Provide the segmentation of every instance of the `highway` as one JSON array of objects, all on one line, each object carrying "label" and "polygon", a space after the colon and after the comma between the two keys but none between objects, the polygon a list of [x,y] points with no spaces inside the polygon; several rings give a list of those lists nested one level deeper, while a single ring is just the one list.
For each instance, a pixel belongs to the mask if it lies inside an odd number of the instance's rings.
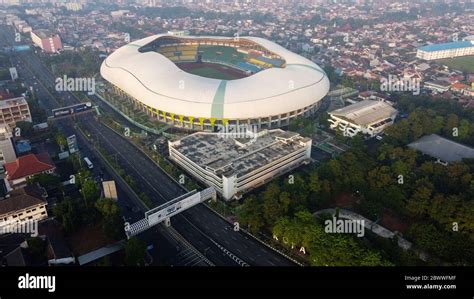
[{"label": "highway", "polygon": [[[295,266],[293,262],[257,241],[243,232],[235,232],[232,225],[203,205],[198,205],[171,219],[172,227],[201,253],[216,265],[221,266],[240,266],[244,265],[259,266]],[[185,193],[183,189],[144,154],[140,151],[123,136],[119,135],[104,125],[94,116],[88,114],[77,117],[77,122],[91,134],[91,138],[102,148],[106,150],[108,154],[116,157],[117,161],[127,174],[131,175],[143,191],[148,195],[155,205],[161,204]],[[57,97],[63,106],[76,103],[76,99],[68,92],[53,92],[55,79],[46,67],[42,64],[34,53],[25,52],[16,54],[21,59],[16,61],[20,65],[20,75],[24,72],[24,68],[31,70],[39,84],[33,84],[37,89],[42,90],[48,85],[52,91],[40,91],[52,94],[51,96],[41,97],[40,103],[49,110],[60,106],[55,100]],[[77,130],[72,125],[72,121],[60,121],[73,130]],[[0,30],[5,39],[12,39],[12,35],[6,36],[5,30]]]},{"label": "highway", "polygon": [[[153,247],[149,252],[153,259],[153,265],[195,266],[203,266],[214,265],[210,262],[206,261],[201,254],[180,235],[164,228],[157,226],[142,234],[140,238]],[[104,180],[112,179],[112,176],[108,173],[103,164],[96,154],[89,142],[76,130],[74,122],[70,119],[63,119],[55,123],[65,136],[76,135],[82,157],[89,157],[95,166],[92,170],[93,176],[96,180],[100,181],[100,177]],[[52,95],[42,84],[37,81],[36,77],[20,58],[12,56],[13,64],[17,67],[21,80],[28,86],[33,86],[39,103],[43,107],[48,109],[57,107],[57,98]],[[118,203],[121,209],[122,215],[125,221],[133,222],[143,218],[143,214],[146,209],[141,207],[140,203],[135,202],[124,190],[123,186],[116,182],[118,194]],[[4,46],[5,40],[0,40],[0,46]]]}]

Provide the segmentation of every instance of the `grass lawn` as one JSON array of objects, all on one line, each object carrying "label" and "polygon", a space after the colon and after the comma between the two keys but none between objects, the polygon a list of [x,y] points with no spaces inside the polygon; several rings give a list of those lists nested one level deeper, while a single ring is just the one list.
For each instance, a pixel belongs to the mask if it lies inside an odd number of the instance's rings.
[{"label": "grass lawn", "polygon": [[470,72],[470,73],[474,73],[474,56],[465,56],[461,57],[458,57],[450,59],[444,59],[438,60],[438,62],[447,66],[453,69]]},{"label": "grass lawn", "polygon": [[187,71],[189,72],[196,75],[209,78],[212,78],[224,80],[228,80],[235,79],[236,77],[232,75],[215,69],[211,67],[204,66],[204,67],[191,70]]}]

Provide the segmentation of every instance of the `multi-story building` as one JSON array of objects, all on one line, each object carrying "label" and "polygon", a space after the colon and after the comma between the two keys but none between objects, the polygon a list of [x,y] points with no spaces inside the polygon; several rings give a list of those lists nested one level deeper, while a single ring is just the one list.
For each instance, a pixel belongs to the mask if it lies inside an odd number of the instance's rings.
[{"label": "multi-story building", "polygon": [[47,194],[43,188],[36,186],[29,186],[24,188],[12,191],[7,198],[0,200],[0,233],[5,232],[9,232],[13,227],[28,221],[39,221],[48,217],[47,210],[47,204],[46,200]]},{"label": "multi-story building", "polygon": [[1,165],[15,161],[17,157],[16,156],[15,149],[13,144],[12,137],[13,136],[10,127],[7,125],[0,125],[0,165]]},{"label": "multi-story building", "polygon": [[329,113],[330,117],[329,121],[331,124],[329,128],[342,131],[344,136],[352,137],[360,133],[369,135],[371,137],[382,133],[385,128],[393,123],[398,113],[398,111],[386,102],[370,100],[366,100],[338,109],[334,110]]},{"label": "multi-story building", "polygon": [[28,104],[24,97],[17,97],[15,98],[4,99],[0,98],[0,125],[8,125],[12,128],[15,127],[18,121],[23,121],[32,122],[32,118]]},{"label": "multi-story building", "polygon": [[453,42],[438,44],[434,44],[421,47],[417,51],[417,58],[427,60],[431,60],[449,58],[457,57],[462,56],[474,55],[474,41],[469,41],[465,41]]},{"label": "multi-story building", "polygon": [[443,93],[449,90],[451,85],[447,82],[445,81],[438,80],[434,81],[428,81],[424,82],[424,87],[433,91],[434,92],[439,93]]},{"label": "multi-story building", "polygon": [[42,49],[45,53],[56,53],[60,50],[62,49],[62,43],[60,37],[56,34],[52,34],[51,32],[44,30],[33,30],[35,31],[31,31],[31,38],[34,44],[35,45]]},{"label": "multi-story building", "polygon": [[245,131],[243,135],[235,134],[198,132],[178,140],[169,142],[169,150],[171,159],[197,179],[207,185],[214,187],[219,194],[226,200],[234,198],[239,198],[245,193],[268,182],[278,176],[310,161],[312,140],[293,132],[287,132],[279,129],[256,132]]}]

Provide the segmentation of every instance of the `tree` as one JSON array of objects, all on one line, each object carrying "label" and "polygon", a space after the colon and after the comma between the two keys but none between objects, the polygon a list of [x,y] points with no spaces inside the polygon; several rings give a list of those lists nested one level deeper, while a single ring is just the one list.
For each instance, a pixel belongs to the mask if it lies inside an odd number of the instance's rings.
[{"label": "tree", "polygon": [[28,185],[32,185],[38,183],[47,190],[61,187],[61,181],[59,177],[55,175],[50,174],[40,173],[41,174],[37,174],[32,177],[27,179],[27,183]]},{"label": "tree", "polygon": [[417,216],[421,216],[426,215],[429,209],[430,199],[432,193],[432,189],[431,189],[426,186],[420,186],[414,193],[410,199],[407,206],[408,211],[413,215]]},{"label": "tree", "polygon": [[124,229],[123,231],[124,223],[121,214],[120,208],[116,202],[111,199],[104,198],[99,200],[95,203],[96,210],[97,209],[103,217],[103,231],[105,236],[110,239],[115,240],[121,240],[124,236]]},{"label": "tree", "polygon": [[53,215],[59,220],[63,227],[66,232],[69,233],[76,231],[81,223],[80,214],[81,216],[81,210],[79,205],[77,201],[72,199],[66,199],[53,207]]},{"label": "tree", "polygon": [[127,242],[124,249],[125,255],[125,259],[124,261],[127,266],[143,266],[145,262],[146,249],[146,245],[143,241],[136,237],[131,237]]},{"label": "tree", "polygon": [[30,122],[24,121],[20,121],[16,123],[16,128],[18,128],[20,133],[20,136],[24,138],[27,138],[33,136],[34,134],[33,124]]},{"label": "tree", "polygon": [[240,223],[248,228],[251,233],[257,233],[262,228],[264,223],[263,219],[262,210],[262,206],[255,197],[251,196],[246,199],[238,212],[238,218]]},{"label": "tree", "polygon": [[61,152],[63,152],[65,147],[68,145],[66,137],[62,134],[61,133],[57,133],[55,138],[56,142],[60,148]]},{"label": "tree", "polygon": [[263,208],[263,217],[269,226],[273,226],[277,219],[283,216],[285,216],[288,211],[288,208],[290,204],[290,196],[288,192],[283,192],[275,197],[270,196],[264,197]]},{"label": "tree", "polygon": [[86,202],[86,206],[93,206],[95,202],[99,199],[100,195],[100,190],[96,182],[90,179],[87,179],[82,185],[82,189],[81,191],[83,195]]},{"label": "tree", "polygon": [[310,191],[314,193],[318,193],[321,191],[322,185],[321,187],[321,182],[317,173],[316,172],[312,172],[309,177],[309,182],[308,186]]},{"label": "tree", "polygon": [[459,119],[457,115],[452,113],[450,114],[449,114],[446,120],[444,131],[445,135],[448,136],[453,136],[453,129],[455,128],[459,128]]}]

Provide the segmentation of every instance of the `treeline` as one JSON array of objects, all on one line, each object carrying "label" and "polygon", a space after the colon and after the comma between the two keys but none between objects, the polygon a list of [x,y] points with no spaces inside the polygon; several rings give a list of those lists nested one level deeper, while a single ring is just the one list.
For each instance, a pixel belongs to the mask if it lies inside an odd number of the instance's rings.
[{"label": "treeline", "polygon": [[[350,193],[357,197],[359,202],[357,209],[364,216],[374,221],[380,219],[386,209],[396,212],[401,219],[412,219],[406,237],[414,242],[417,247],[427,252],[434,258],[438,258],[450,264],[473,264],[474,258],[474,179],[474,161],[453,163],[445,167],[417,154],[414,150],[388,143],[383,144],[374,153],[369,153],[361,138],[352,139],[352,148],[339,156],[294,176],[293,182],[287,177],[267,186],[262,193],[247,198],[238,212],[240,222],[252,232],[275,233],[275,229],[281,233],[282,223],[292,223],[297,228],[299,223],[297,213],[303,211],[315,211],[327,207],[331,200],[344,193]],[[338,237],[331,235],[314,233],[314,244],[321,242],[321,238],[328,242],[339,242],[352,248],[357,245],[359,255],[343,255],[342,251],[335,254],[333,262],[339,260],[352,265],[360,263],[366,256],[370,256],[373,264],[385,264],[384,259],[375,259],[376,256],[389,256],[386,252],[371,253],[366,245],[362,244],[352,238],[334,241]],[[313,252],[309,246],[312,262],[318,264],[319,258],[313,255],[323,254],[319,248]],[[408,265],[403,256],[390,261],[399,265]],[[311,228],[318,231],[323,227]],[[310,228],[319,224],[311,223]],[[309,239],[304,244],[312,244]],[[303,224],[301,230],[307,230]],[[332,265],[329,260],[323,260]]]},{"label": "treeline", "polygon": [[403,112],[408,113],[408,117],[400,121],[396,124],[386,129],[385,133],[392,139],[390,142],[401,145],[405,145],[416,140],[425,135],[436,133],[454,141],[474,146],[474,109],[464,109],[454,102],[447,100],[434,100],[428,97],[411,97],[404,95],[398,101],[398,107]]},{"label": "treeline", "polygon": [[325,232],[322,223],[317,222],[313,215],[306,210],[302,210],[295,213],[293,217],[287,217],[278,219],[273,228],[273,234],[280,237],[283,243],[287,243],[290,247],[297,246],[303,246],[304,250],[309,252],[309,260],[312,265],[319,266],[391,266],[393,264],[382,257],[381,253],[376,250],[368,248],[355,238],[351,236],[342,234],[329,234]]},{"label": "treeline", "polygon": [[99,53],[97,50],[90,48],[86,48],[78,51],[67,51],[63,52],[59,55],[51,56],[46,57],[46,63],[52,66],[52,70],[56,76],[61,76],[65,75],[69,77],[91,77],[97,74],[99,70],[101,64],[101,60],[99,57]]}]

